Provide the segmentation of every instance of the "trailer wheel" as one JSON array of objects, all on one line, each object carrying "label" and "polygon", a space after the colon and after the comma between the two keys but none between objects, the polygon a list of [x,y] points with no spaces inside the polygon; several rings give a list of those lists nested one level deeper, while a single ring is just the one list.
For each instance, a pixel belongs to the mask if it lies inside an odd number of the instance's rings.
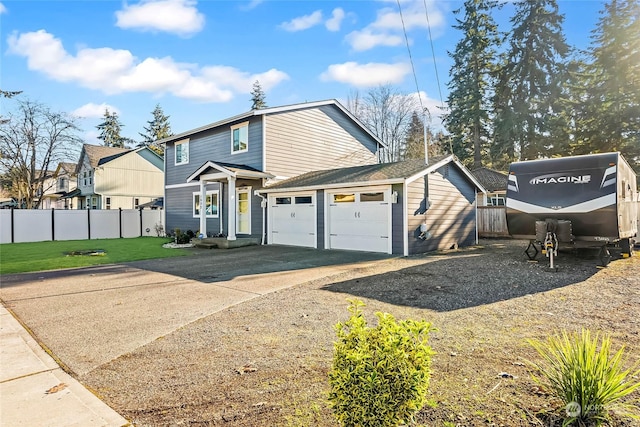
[{"label": "trailer wheel", "polygon": [[629,257],[633,255],[633,248],[634,244],[632,240],[628,238],[620,240],[620,246],[623,259]]}]

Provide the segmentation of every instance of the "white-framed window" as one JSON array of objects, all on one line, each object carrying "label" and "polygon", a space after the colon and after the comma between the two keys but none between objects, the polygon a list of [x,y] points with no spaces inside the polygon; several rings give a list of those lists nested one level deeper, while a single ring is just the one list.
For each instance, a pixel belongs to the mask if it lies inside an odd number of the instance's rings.
[{"label": "white-framed window", "polygon": [[[219,190],[211,190],[206,192],[205,206],[206,216],[208,218],[214,218],[219,216],[219,206],[218,202],[219,198]],[[193,218],[200,217],[200,192],[193,192]]]},{"label": "white-framed window", "polygon": [[138,198],[134,198],[134,209],[138,209],[140,203],[140,199]]},{"label": "white-framed window", "polygon": [[249,122],[245,122],[232,126],[231,127],[231,150],[232,154],[244,152],[248,151],[248,128]]},{"label": "white-framed window", "polygon": [[184,141],[179,141],[175,143],[175,165],[185,164],[189,163],[189,140],[182,140]]},{"label": "white-framed window", "polygon": [[106,197],[105,200],[105,209],[110,210],[111,208],[111,197]]},{"label": "white-framed window", "polygon": [[98,209],[98,197],[96,196],[92,196],[91,199],[91,209]]},{"label": "white-framed window", "polygon": [[93,177],[92,170],[89,170],[88,174],[89,178],[89,185],[92,185],[93,183]]},{"label": "white-framed window", "polygon": [[83,173],[83,184],[84,186],[88,185],[88,172],[85,170]]},{"label": "white-framed window", "polygon": [[500,196],[491,196],[489,199],[489,205],[492,206],[505,206],[505,198]]}]

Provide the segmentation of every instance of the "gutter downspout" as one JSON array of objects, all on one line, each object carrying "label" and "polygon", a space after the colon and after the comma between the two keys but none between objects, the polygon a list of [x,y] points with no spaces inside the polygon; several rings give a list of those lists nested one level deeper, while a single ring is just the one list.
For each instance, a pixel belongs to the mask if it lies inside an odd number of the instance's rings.
[{"label": "gutter downspout", "polygon": [[253,192],[257,196],[261,198],[261,206],[263,209],[262,233],[261,238],[261,245],[265,245],[266,230],[267,212],[267,207],[268,205],[267,198],[261,194],[257,190]]}]

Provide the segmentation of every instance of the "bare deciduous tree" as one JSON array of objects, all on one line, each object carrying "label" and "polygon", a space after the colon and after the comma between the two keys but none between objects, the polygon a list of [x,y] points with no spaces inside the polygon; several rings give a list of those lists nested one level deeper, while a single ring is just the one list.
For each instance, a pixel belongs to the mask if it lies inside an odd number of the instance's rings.
[{"label": "bare deciduous tree", "polygon": [[413,114],[420,110],[417,100],[414,96],[399,92],[390,85],[384,85],[371,89],[362,99],[357,92],[350,94],[347,103],[347,108],[376,135],[386,144],[388,148],[381,150],[380,161],[384,163],[402,160],[404,155],[407,136],[411,123]]},{"label": "bare deciduous tree", "polygon": [[16,111],[8,115],[5,122],[0,125],[0,172],[5,183],[10,183],[9,193],[18,200],[21,206],[28,208],[38,208],[41,201],[41,195],[53,184],[47,172],[57,167],[59,162],[68,161],[77,157],[79,145],[82,141],[78,134],[80,130],[76,124],[75,119],[65,113],[53,112],[45,105],[27,100],[18,101]]}]

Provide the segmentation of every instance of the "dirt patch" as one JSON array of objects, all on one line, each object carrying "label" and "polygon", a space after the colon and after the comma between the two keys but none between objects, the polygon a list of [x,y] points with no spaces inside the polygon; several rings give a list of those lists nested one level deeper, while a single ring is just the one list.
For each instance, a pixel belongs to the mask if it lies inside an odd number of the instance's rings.
[{"label": "dirt patch", "polygon": [[[544,257],[537,263],[528,262],[523,252],[527,243],[507,240],[487,240],[477,247],[440,254],[382,260],[328,279],[320,279],[253,299],[197,321],[83,375],[79,379],[125,417],[140,426],[188,425],[261,426],[337,426],[325,399],[328,391],[327,373],[331,365],[335,323],[347,319],[348,298],[359,298],[367,304],[363,311],[372,323],[376,311],[388,312],[399,318],[427,319],[439,329],[430,337],[434,355],[428,404],[416,419],[425,425],[494,426],[549,426],[559,421],[551,414],[559,405],[532,382],[525,360],[536,360],[536,354],[526,343],[526,338],[543,338],[560,329],[575,330],[585,327],[611,334],[616,349],[624,344],[632,357],[640,356],[640,257],[614,261],[605,269],[597,269],[595,254],[559,254],[559,272],[549,272]],[[613,426],[634,425],[617,420]]]}]

